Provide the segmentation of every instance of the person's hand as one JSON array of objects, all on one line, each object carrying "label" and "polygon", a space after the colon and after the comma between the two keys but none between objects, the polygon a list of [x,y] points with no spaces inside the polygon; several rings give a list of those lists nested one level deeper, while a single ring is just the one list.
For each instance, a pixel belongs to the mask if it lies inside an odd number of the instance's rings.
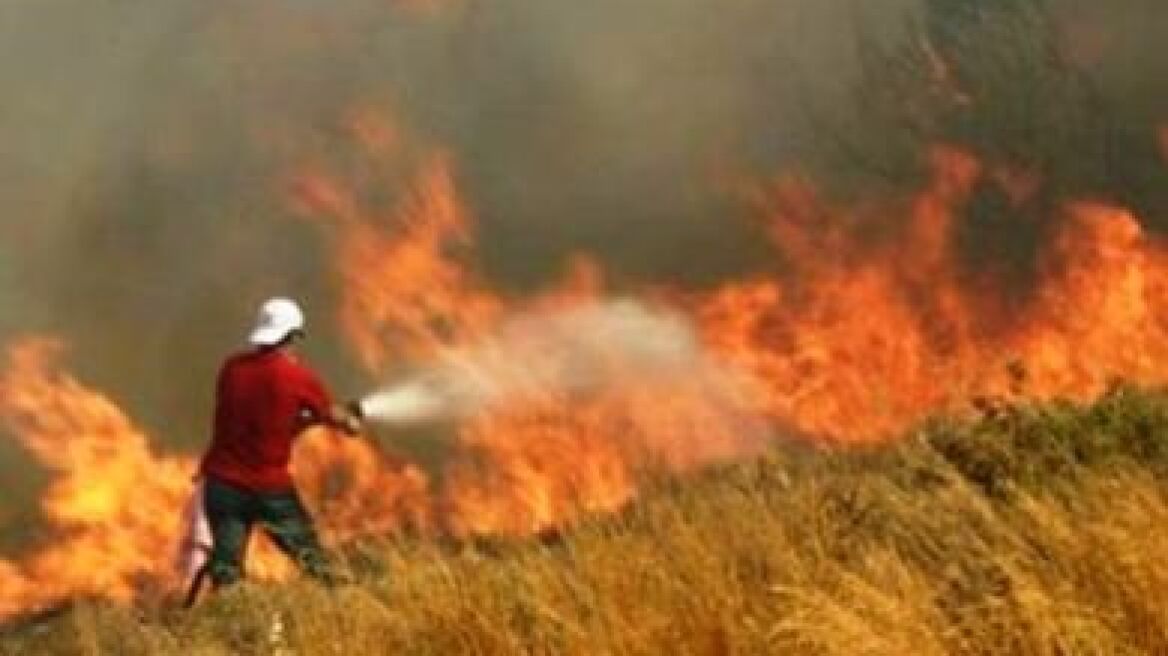
[{"label": "person's hand", "polygon": [[364,423],[359,403],[354,401],[341,406],[340,405],[333,408],[333,413],[332,422],[335,427],[349,435],[356,435],[361,433]]},{"label": "person's hand", "polygon": [[350,415],[346,415],[343,419],[340,426],[343,432],[349,435],[357,435],[362,431],[363,425],[362,421]]}]

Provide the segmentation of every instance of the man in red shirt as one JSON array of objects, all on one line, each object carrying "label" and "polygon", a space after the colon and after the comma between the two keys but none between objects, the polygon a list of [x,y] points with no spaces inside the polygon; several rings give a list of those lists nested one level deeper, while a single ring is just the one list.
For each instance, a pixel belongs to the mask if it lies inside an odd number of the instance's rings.
[{"label": "man in red shirt", "polygon": [[297,360],[293,346],[304,334],[304,315],[294,301],[275,297],[261,307],[258,322],[249,339],[254,348],[228,358],[218,377],[213,439],[199,469],[204,478],[204,503],[213,543],[207,570],[216,587],[236,582],[243,576],[242,562],[249,533],[255,523],[262,524],[278,546],[308,574],[326,581],[333,579],[310,517],[298,497],[289,469],[294,438],[309,426],[325,424],[352,434],[360,430],[360,405],[336,406],[316,374]]}]

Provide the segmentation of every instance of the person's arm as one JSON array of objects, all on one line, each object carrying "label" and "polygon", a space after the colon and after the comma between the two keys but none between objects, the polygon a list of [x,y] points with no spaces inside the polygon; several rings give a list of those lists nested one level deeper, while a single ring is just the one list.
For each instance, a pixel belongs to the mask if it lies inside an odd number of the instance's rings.
[{"label": "person's arm", "polygon": [[332,402],[331,396],[319,378],[309,370],[305,370],[304,393],[302,398],[301,421],[305,427],[315,424],[323,424],[351,435],[359,434],[363,425],[363,418],[359,402],[340,404]]}]

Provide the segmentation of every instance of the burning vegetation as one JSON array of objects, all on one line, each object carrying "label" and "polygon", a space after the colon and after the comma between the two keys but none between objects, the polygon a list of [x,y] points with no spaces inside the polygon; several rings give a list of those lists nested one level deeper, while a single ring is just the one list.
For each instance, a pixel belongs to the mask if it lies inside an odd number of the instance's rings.
[{"label": "burning vegetation", "polygon": [[[407,130],[369,109],[351,112],[343,122],[360,171],[313,162],[298,168],[286,202],[326,239],[340,295],[336,319],[356,359],[376,384],[406,384],[406,414],[449,443],[438,466],[423,465],[385,445],[319,432],[304,437],[296,455],[295,474],[329,542],[346,545],[360,538],[406,533],[428,537],[533,536],[626,508],[649,480],[758,457],[777,443],[804,443],[819,448],[887,444],[940,413],[970,419],[1041,401],[1090,402],[1123,384],[1154,387],[1168,383],[1168,246],[1152,229],[1162,204],[1149,180],[1163,180],[1164,127],[1119,131],[1061,47],[1036,3],[999,1],[974,14],[929,1],[923,30],[864,74],[861,88],[888,83],[872,100],[873,119],[897,127],[853,137],[844,129],[807,172],[736,184],[767,238],[773,266],[698,289],[660,283],[614,284],[597,258],[576,257],[559,280],[534,293],[500,289],[477,265],[474,200],[460,189],[459,155],[408,147]],[[48,527],[43,543],[0,563],[0,618],[84,597],[126,601],[172,592],[179,512],[193,485],[194,460],[165,452],[115,401],[68,374],[61,343],[36,336],[11,343],[0,387],[0,415],[20,444],[53,475],[42,506]],[[288,575],[287,565],[261,543],[251,553],[250,573],[278,579]],[[1037,80],[1044,95],[1027,107],[998,102]],[[972,244],[982,228],[1010,243]],[[1067,162],[1071,143],[1084,145],[1083,162]],[[845,157],[851,171],[820,182]],[[1052,137],[1043,128],[1052,121],[1066,124]],[[1004,215],[1019,223],[993,233]],[[441,11],[440,3],[418,2],[428,13]],[[1115,172],[1139,170],[1138,181]]]}]

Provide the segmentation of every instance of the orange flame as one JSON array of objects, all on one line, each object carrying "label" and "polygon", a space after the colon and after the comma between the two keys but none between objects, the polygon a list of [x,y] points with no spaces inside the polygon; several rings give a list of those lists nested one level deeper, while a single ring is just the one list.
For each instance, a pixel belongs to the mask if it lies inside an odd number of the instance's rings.
[{"label": "orange flame", "polygon": [[[10,347],[8,367],[0,380],[0,419],[9,425],[19,442],[55,475],[42,504],[48,528],[44,544],[20,561],[0,560],[0,618],[87,596],[126,602],[147,595],[169,593],[184,582],[176,580],[174,556],[181,535],[180,512],[193,487],[194,460],[155,455],[146,436],[112,401],[61,372],[56,364],[63,346],[52,340],[32,338]],[[369,445],[320,431],[303,439],[297,449],[296,478],[314,509],[328,520],[321,526],[332,541],[387,531],[406,524],[426,528],[425,504],[410,499],[425,489],[426,480],[414,467],[384,460]],[[292,569],[261,534],[249,556],[249,571],[262,579],[284,579]]]},{"label": "orange flame", "polygon": [[[376,372],[386,365],[388,342],[412,355],[426,354],[444,345],[467,340],[497,316],[500,302],[452,258],[451,253],[470,244],[466,213],[457,196],[447,160],[437,156],[428,162],[409,196],[397,210],[381,221],[364,214],[355,196],[342,185],[323,175],[304,175],[298,181],[295,194],[300,208],[331,223],[338,230],[338,266],[345,292],[340,313],[340,321],[364,364]],[[378,224],[398,226],[399,234],[389,233]]]},{"label": "orange flame", "polygon": [[[763,427],[748,424],[749,411],[728,384],[712,383],[713,375],[671,381],[649,380],[599,343],[592,352],[609,380],[625,381],[596,394],[576,395],[560,390],[528,390],[458,428],[457,448],[445,470],[438,505],[442,527],[456,535],[502,533],[523,535],[552,529],[584,513],[616,510],[634,497],[639,470],[654,466],[676,471],[757,451]],[[389,357],[386,344],[409,363],[455,358],[457,347],[489,344],[503,316],[521,314],[549,318],[597,300],[605,284],[595,264],[581,257],[573,261],[564,280],[544,293],[520,302],[503,298],[467,269],[463,261],[471,244],[470,217],[459,199],[448,159],[437,157],[424,162],[405,203],[387,217],[363,209],[354,193],[320,173],[300,177],[294,188],[297,205],[329,227],[335,238],[337,268],[346,293],[342,301],[341,322],[362,360],[373,373],[383,370]],[[562,357],[551,345],[542,353],[535,345],[529,359],[542,361]]]},{"label": "orange flame", "polygon": [[975,358],[974,315],[978,308],[965,291],[949,250],[955,209],[968,195],[981,170],[977,162],[959,152],[940,149],[933,156],[937,173],[931,186],[910,203],[903,232],[885,243],[868,243],[857,230],[856,218],[827,207],[808,186],[784,180],[764,198],[774,241],[796,272],[794,285],[774,278],[724,286],[701,304],[697,313],[710,342],[731,360],[754,374],[768,387],[767,413],[801,432],[841,440],[871,440],[887,435],[945,404],[954,390],[939,386],[939,380],[958,384],[966,379],[959,364]]},{"label": "orange flame", "polygon": [[1085,400],[1102,393],[1117,379],[1146,384],[1163,383],[1168,343],[1164,327],[1165,248],[1145,235],[1135,217],[1119,209],[1084,203],[1071,205],[1044,260],[1034,299],[1023,308],[1006,300],[1000,291],[962,274],[955,265],[954,219],[984,176],[981,165],[967,155],[943,148],[934,153],[934,181],[909,204],[904,231],[888,243],[864,241],[852,215],[838,216],[805,187],[784,181],[767,197],[774,241],[798,272],[793,284],[770,278],[726,286],[703,302],[697,311],[711,343],[769,386],[768,413],[801,431],[836,441],[884,439],[937,411],[962,411],[978,398],[1024,395],[1035,399],[1061,397]]},{"label": "orange flame", "polygon": [[0,381],[0,416],[13,427],[17,437],[38,461],[56,474],[42,505],[55,538],[21,563],[0,562],[0,616],[76,596],[98,596],[127,601],[143,591],[144,583],[164,579],[169,568],[179,509],[189,491],[192,463],[181,459],[156,457],[150,450],[146,437],[112,402],[56,370],[55,361],[62,346],[52,341],[34,339],[20,343],[11,350],[9,366]]},{"label": "orange flame", "polygon": [[368,442],[319,430],[300,438],[297,445],[293,465],[296,482],[330,542],[343,542],[362,536],[381,535],[405,528],[424,533],[431,532],[434,522],[428,496],[429,482],[424,472],[412,463],[386,457]]},{"label": "orange flame", "polygon": [[[588,343],[587,363],[606,383],[592,389],[522,386],[454,426],[450,454],[434,482],[422,467],[363,442],[316,431],[298,445],[295,467],[298,482],[330,543],[402,529],[467,536],[496,533],[524,535],[558,528],[586,514],[619,509],[636,496],[642,472],[683,472],[759,452],[774,433],[787,431],[834,443],[883,441],[935,412],[966,412],[978,398],[1093,398],[1118,379],[1147,384],[1164,383],[1168,369],[1168,249],[1144,233],[1137,218],[1119,208],[1084,202],[1068,203],[1040,263],[1033,291],[1022,302],[958,263],[956,233],[978,186],[997,185],[1013,202],[1024,203],[1038,192],[1041,176],[994,167],[954,148],[935,148],[930,182],[909,198],[854,208],[833,206],[805,181],[786,178],[753,193],[785,272],[727,283],[707,293],[654,290],[643,304],[694,324],[701,343],[684,370],[648,374],[597,337]],[[127,601],[169,585],[170,555],[179,509],[189,491],[193,461],[154,454],[146,437],[114,403],[57,369],[58,343],[37,339],[16,343],[0,383],[0,417],[29,451],[56,475],[43,503],[52,538],[22,559],[0,561],[0,618],[84,595]],[[528,299],[509,298],[494,291],[471,266],[473,223],[447,156],[425,158],[403,200],[389,211],[323,172],[302,175],[294,198],[331,236],[343,290],[339,319],[360,361],[375,375],[498,347],[509,317],[553,318],[596,305],[607,295],[603,271],[591,260],[577,259],[563,281]],[[365,114],[352,115],[350,131],[376,158],[400,157],[400,133]],[[287,575],[287,563],[259,545],[252,570],[272,578]],[[565,358],[554,342],[526,344],[524,357],[560,366]]]}]

